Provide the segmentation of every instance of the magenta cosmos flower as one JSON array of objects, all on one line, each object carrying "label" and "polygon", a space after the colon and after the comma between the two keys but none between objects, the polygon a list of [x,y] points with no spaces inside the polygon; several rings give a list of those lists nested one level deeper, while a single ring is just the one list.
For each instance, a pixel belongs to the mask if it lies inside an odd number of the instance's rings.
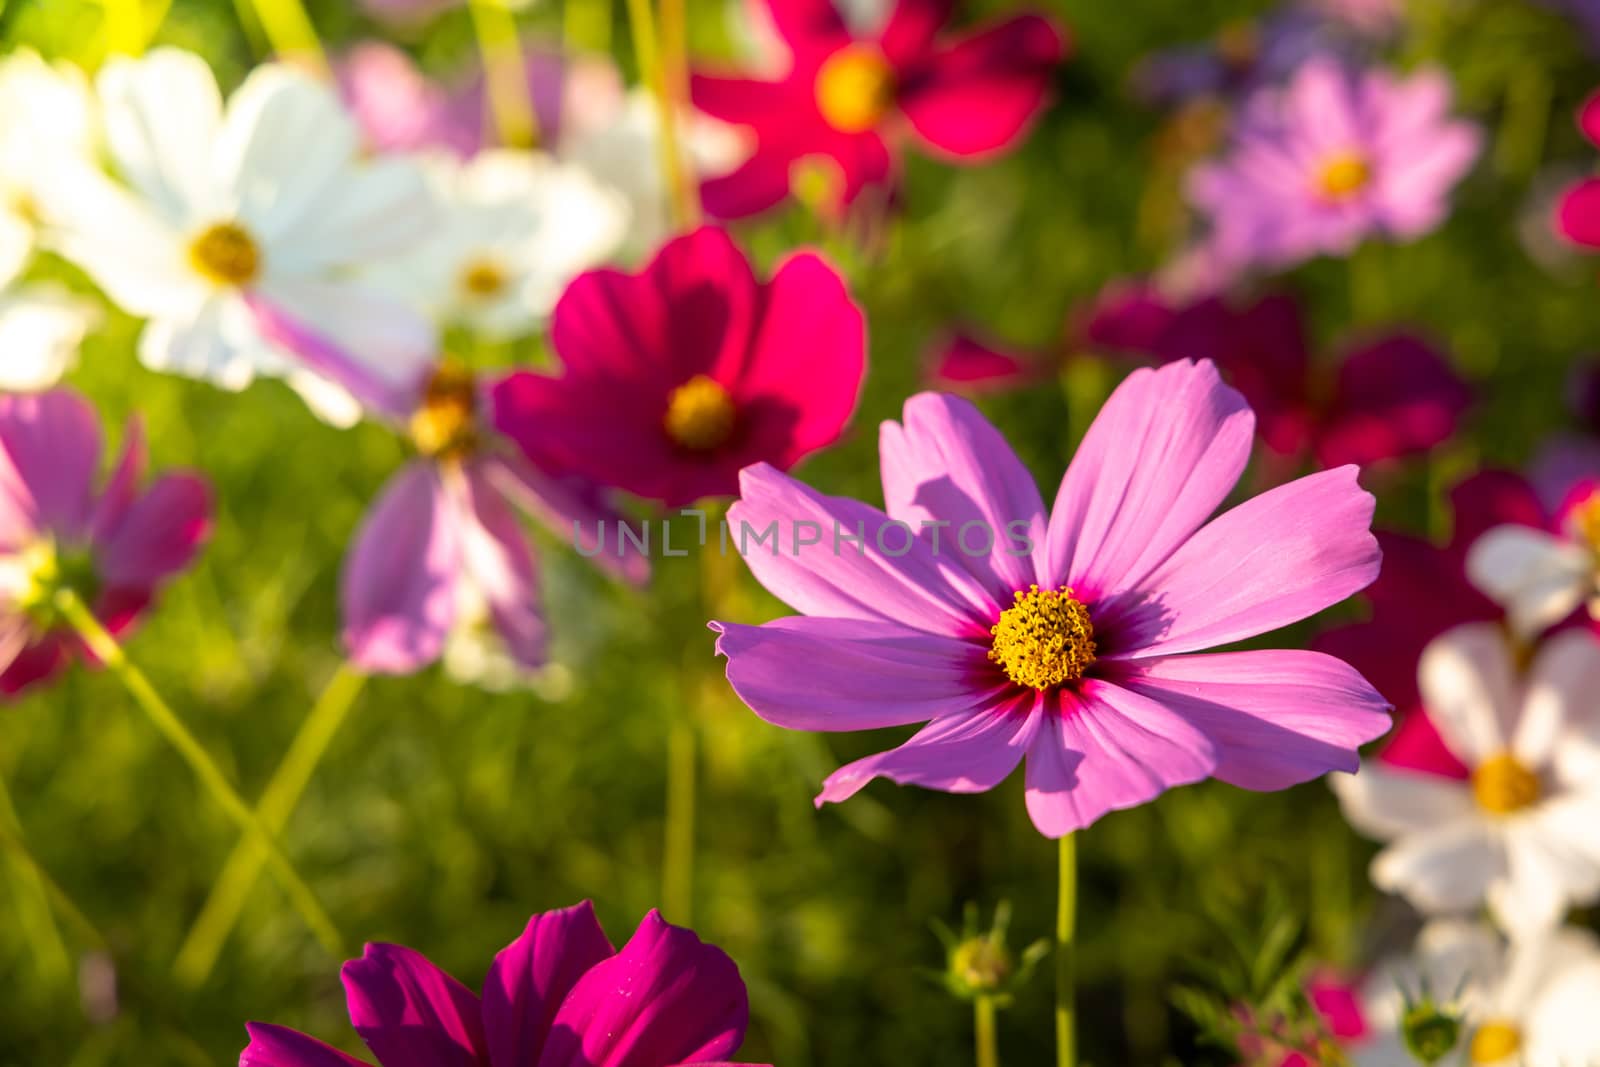
[{"label": "magenta cosmos flower", "polygon": [[[1557,232],[1576,244],[1592,249],[1600,248],[1600,178],[1590,177],[1577,182],[1564,192],[1557,205],[1555,223]],[[1588,97],[1578,115],[1578,126],[1585,137],[1594,145],[1600,148],[1600,91]]]},{"label": "magenta cosmos flower", "polygon": [[151,604],[161,584],[190,565],[211,530],[211,493],[201,477],[185,473],[167,474],[140,491],[146,457],[138,423],[129,424],[121,457],[107,483],[97,488],[104,442],[94,409],[78,395],[62,390],[36,395],[0,395],[0,694],[9,697],[55,676],[76,655],[91,656],[53,609],[51,595],[63,586],[78,594],[113,635],[125,634]]},{"label": "magenta cosmos flower", "polygon": [[[741,1046],[748,1021],[748,996],[736,965],[723,951],[701,942],[692,931],[667,924],[652,910],[620,952],[612,948],[587,901],[574,907],[535,915],[522,935],[497,955],[487,974],[481,998],[413,950],[396,945],[368,944],[362,958],[345,963],[342,973],[352,1025],[382,1067],[716,1067]],[[250,1023],[250,1043],[240,1056],[240,1067],[365,1067],[360,1061],[306,1035],[278,1026]]]},{"label": "magenta cosmos flower", "polygon": [[784,469],[838,439],[853,411],[865,372],[865,322],[837,272],[816,254],[801,252],[783,261],[769,282],[758,282],[746,257],[722,230],[708,227],[668,242],[638,275],[607,269],[588,272],[571,283],[552,313],[551,340],[564,372],[558,377],[518,372],[494,388],[495,425],[541,467],[573,471],[595,482],[675,507],[737,492],[739,470],[759,461]]},{"label": "magenta cosmos flower", "polygon": [[[505,419],[493,411],[493,385],[432,354],[374,351],[365,362],[260,301],[252,305],[264,334],[296,354],[316,372],[346,387],[371,413],[406,433],[418,456],[393,477],[363,521],[345,561],[341,584],[343,638],[353,663],[369,672],[409,674],[439,659],[450,640],[490,640],[492,656],[504,653],[514,668],[533,669],[545,663],[547,628],[541,611],[535,557],[518,517],[519,510],[547,523],[562,538],[616,519],[599,492],[580,479],[554,476],[526,461],[491,428]],[[635,582],[647,578],[649,564],[638,553],[597,556],[599,564]]]},{"label": "magenta cosmos flower", "polygon": [[1210,221],[1212,250],[1226,263],[1283,267],[1322,254],[1345,255],[1370,236],[1410,241],[1435,228],[1448,214],[1450,192],[1478,156],[1482,138],[1478,126],[1450,118],[1452,87],[1445,73],[1427,70],[1401,79],[1384,70],[1355,71],[1325,54],[1307,61],[1285,87],[1259,90],[1244,104],[1225,158],[1196,168],[1187,187],[1191,201]]},{"label": "magenta cosmos flower", "polygon": [[887,512],[850,500],[824,496],[765,466],[748,469],[729,519],[739,548],[761,584],[803,614],[758,626],[714,622],[732,688],[762,718],[787,728],[832,731],[928,724],[903,746],[847,765],[829,777],[817,802],[844,800],[876,777],[954,793],[994,788],[1026,757],[1027,807],[1037,829],[1054,838],[1087,826],[1108,811],[1142,804],[1172,786],[1214,777],[1253,790],[1279,789],[1357,763],[1356,748],[1389,728],[1386,702],[1351,668],[1330,656],[1304,651],[1196,652],[1267,632],[1320,611],[1366,586],[1377,575],[1380,551],[1368,528],[1374,499],[1358,487],[1353,466],[1313,475],[1263,494],[1209,521],[1249,461],[1254,419],[1246,403],[1203,361],[1135,371],[1115,392],[1089,430],[1048,513],[1033,480],[996,430],[962,399],[925,392],[907,402],[904,423],[884,423],[879,441]]},{"label": "magenta cosmos flower", "polygon": [[856,35],[831,0],[766,0],[773,24],[792,56],[788,74],[776,82],[696,73],[691,83],[694,105],[712,117],[753,129],[754,154],[734,172],[706,181],[701,189],[706,211],[725,220],[758,213],[781,202],[804,173],[817,168],[828,181],[827,208],[838,209],[852,203],[865,188],[890,182],[895,169],[893,146],[908,132],[924,147],[944,159],[966,162],[988,158],[1016,144],[1044,105],[1051,74],[1063,55],[1063,35],[1045,18],[1026,14],[948,41],[939,37],[950,9],[942,0],[897,0],[880,32]]}]

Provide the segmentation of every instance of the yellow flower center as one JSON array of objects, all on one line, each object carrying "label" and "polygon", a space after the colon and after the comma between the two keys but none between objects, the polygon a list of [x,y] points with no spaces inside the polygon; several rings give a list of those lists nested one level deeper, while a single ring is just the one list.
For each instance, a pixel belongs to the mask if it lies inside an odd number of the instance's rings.
[{"label": "yellow flower center", "polygon": [[1478,1028],[1473,1037],[1469,1053],[1470,1062],[1474,1064],[1494,1064],[1516,1055],[1521,1049],[1521,1031],[1516,1025],[1505,1021],[1491,1021]]},{"label": "yellow flower center", "polygon": [[1354,153],[1344,153],[1331,158],[1324,163],[1318,172],[1316,182],[1317,190],[1325,199],[1336,200],[1346,199],[1365,189],[1371,178],[1370,164],[1362,157]]},{"label": "yellow flower center", "polygon": [[872,46],[855,44],[839,49],[824,62],[818,73],[815,84],[816,101],[823,118],[838,131],[847,134],[861,133],[876,127],[892,106],[894,98],[894,72],[882,53]]},{"label": "yellow flower center", "polygon": [[259,276],[261,265],[261,250],[252,235],[237,223],[225,222],[210,226],[194,239],[188,250],[190,263],[194,270],[213,284],[237,287],[249,284]]},{"label": "yellow flower center", "polygon": [[423,401],[410,420],[411,437],[420,453],[431,458],[455,458],[470,452],[477,444],[477,389],[474,377],[466,368],[450,363],[440,365],[425,389]]},{"label": "yellow flower center", "polygon": [[993,641],[987,658],[1001,666],[1012,681],[1022,686],[1042,690],[1080,679],[1095,660],[1097,650],[1091,618],[1087,607],[1073,596],[1073,589],[1042,590],[1034,584],[1029,590],[1015,592],[1013,605],[1005,610],[991,630]]},{"label": "yellow flower center", "polygon": [[1596,552],[1600,552],[1600,491],[1595,491],[1570,511],[1568,522],[1575,535]]},{"label": "yellow flower center", "polygon": [[682,447],[695,451],[710,451],[725,443],[733,432],[737,414],[735,406],[726,389],[708,376],[698,375],[671,392],[663,425],[669,437]]},{"label": "yellow flower center", "polygon": [[490,257],[480,257],[468,263],[461,272],[459,279],[459,287],[470,299],[487,300],[500,295],[505,291],[509,283],[509,274],[500,262]]},{"label": "yellow flower center", "polygon": [[1541,795],[1541,784],[1537,775],[1508,752],[1502,752],[1481,763],[1472,774],[1472,785],[1475,797],[1480,807],[1493,814],[1510,814],[1526,808],[1538,802]]}]

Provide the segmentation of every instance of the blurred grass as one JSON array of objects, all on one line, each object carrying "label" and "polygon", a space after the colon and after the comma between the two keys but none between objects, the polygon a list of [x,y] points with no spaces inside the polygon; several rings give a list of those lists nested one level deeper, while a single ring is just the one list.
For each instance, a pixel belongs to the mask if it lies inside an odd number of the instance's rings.
[{"label": "blurred grass", "polygon": [[[537,693],[492,694],[455,686],[438,673],[373,683],[330,750],[284,840],[349,937],[409,943],[472,985],[532,912],[592,897],[616,942],[659,900],[664,746],[673,717],[691,715],[703,733],[696,927],[739,961],[752,992],[754,1024],[741,1058],[797,1067],[912,1062],[933,1067],[970,1063],[970,1020],[919,972],[941,962],[929,920],[956,921],[965,900],[1014,902],[1014,945],[1049,932],[1055,851],[1026,821],[1019,776],[988,796],[955,797],[877,784],[847,805],[814,812],[810,800],[824,774],[899,735],[803,736],[764,726],[717,686],[685,686],[682,672],[718,670],[699,614],[697,561],[665,559],[649,595],[616,588],[546,537],[542,558],[557,664]],[[0,714],[0,768],[35,856],[107,938],[121,972],[122,1002],[112,1021],[87,1021],[77,975],[50,949],[37,888],[15,864],[0,871],[0,1065],[232,1063],[248,1018],[291,1024],[353,1049],[336,970],[264,877],[209,984],[191,996],[172,988],[168,968],[236,835],[109,678],[81,672]],[[1131,63],[1150,48],[1195,39],[1260,6],[1231,2],[1105,4],[1075,0],[1050,6],[1075,32],[1075,58],[1059,75],[1058,102],[1023,150],[995,165],[960,172],[913,160],[902,220],[879,258],[850,264],[871,328],[872,376],[850,440],[802,471],[826,491],[878,501],[874,427],[918,387],[926,345],[956,321],[1025,345],[1058,344],[1067,312],[1112,277],[1156,267],[1173,234],[1140,229],[1150,190],[1163,188],[1153,148],[1160,119],[1130,102],[1123,86]],[[1569,115],[1600,74],[1564,22],[1526,4],[1418,3],[1406,63],[1445,62],[1496,140],[1445,229],[1410,247],[1367,249],[1351,263],[1317,262],[1292,275],[1323,349],[1348,332],[1404,321],[1442,339],[1482,396],[1461,438],[1430,463],[1371,473],[1385,525],[1426,530],[1441,475],[1483,462],[1519,463],[1561,423],[1568,365],[1600,336],[1592,264],[1536,265],[1519,245],[1518,225],[1547,169],[1587,170],[1593,158]],[[235,396],[143,371],[131,357],[135,324],[115,317],[71,377],[115,424],[136,411],[147,421],[156,465],[201,466],[219,489],[219,527],[202,564],[175,586],[129,649],[248,795],[257,795],[338,659],[335,591],[339,559],[361,512],[404,453],[382,429],[328,430],[274,383]],[[1101,821],[1081,840],[1082,1047],[1099,1066],[1226,1062],[1200,1047],[1167,995],[1225,943],[1221,916],[1252,913],[1272,886],[1309,917],[1311,946],[1336,961],[1371,945],[1361,926],[1375,904],[1363,872],[1370,848],[1347,831],[1325,786],[1263,797],[1208,783]],[[984,403],[1050,493],[1079,434],[1059,389],[1048,385]],[[0,12],[5,40],[95,62],[99,9],[87,0],[10,0]],[[178,0],[158,39],[203,51],[232,84],[256,57],[230,3]],[[1030,1066],[1049,1059],[1049,988],[1039,980],[1000,1019],[1003,1061]],[[465,56],[470,33],[460,12],[410,44],[437,70]],[[739,230],[768,263],[814,230],[796,213]],[[750,622],[783,613],[737,566],[720,615]],[[731,8],[695,2],[692,39],[699,51],[728,49]],[[312,5],[319,29],[336,43],[371,31],[345,2]],[[90,947],[59,915],[55,921],[74,958]],[[549,5],[526,17],[554,33],[561,11]],[[1009,6],[988,0],[968,7],[971,18]]]}]

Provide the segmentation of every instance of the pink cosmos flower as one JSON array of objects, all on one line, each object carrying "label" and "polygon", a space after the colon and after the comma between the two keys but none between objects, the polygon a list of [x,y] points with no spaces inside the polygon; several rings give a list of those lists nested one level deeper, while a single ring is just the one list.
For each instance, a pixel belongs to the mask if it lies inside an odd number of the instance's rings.
[{"label": "pink cosmos flower", "polygon": [[[504,420],[494,409],[494,385],[434,356],[405,353],[376,363],[392,368],[388,378],[260,301],[253,306],[264,333],[361,400],[368,411],[405,431],[419,455],[392,478],[364,520],[346,558],[341,585],[343,638],[354,664],[369,672],[405,674],[437,661],[451,639],[493,636],[516,667],[529,670],[545,663],[547,628],[540,609],[535,558],[516,514],[519,509],[549,524],[562,538],[616,518],[598,492],[579,480],[553,476],[526,461],[491,429]],[[600,564],[631,580],[644,581],[649,568],[642,556],[634,553],[597,556]]]},{"label": "pink cosmos flower", "polygon": [[[742,1045],[748,1021],[748,996],[736,965],[725,953],[651,911],[622,950],[613,950],[588,901],[576,906],[533,916],[523,934],[499,953],[488,971],[481,998],[413,950],[396,945],[368,944],[362,958],[345,963],[342,973],[351,1023],[381,1067],[688,1067],[718,1067]],[[364,1063],[304,1034],[279,1026],[251,1022],[239,1067],[365,1067]]]},{"label": "pink cosmos flower", "polygon": [[74,392],[59,390],[35,395],[0,394],[0,694],[9,698],[58,674],[75,655],[90,658],[90,654],[54,612],[51,594],[63,585],[77,593],[115,636],[127,632],[147,609],[163,583],[189,566],[210,532],[212,506],[209,487],[197,474],[169,473],[140,491],[146,457],[138,422],[128,425],[122,454],[107,483],[97,487],[104,442],[94,409]]},{"label": "pink cosmos flower", "polygon": [[[1600,248],[1600,178],[1587,178],[1576,183],[1564,192],[1558,202],[1554,224],[1558,233],[1574,243],[1589,248]],[[1600,91],[1587,98],[1576,119],[1579,129],[1592,144],[1600,148]]]},{"label": "pink cosmos flower", "polygon": [[755,144],[753,155],[734,172],[706,181],[701,189],[706,211],[725,220],[758,213],[780,203],[795,187],[796,178],[818,163],[829,182],[828,208],[843,209],[868,187],[890,183],[895,169],[893,146],[908,133],[929,151],[956,162],[986,159],[1016,144],[1044,105],[1051,73],[1063,55],[1063,34],[1043,16],[1023,15],[951,40],[938,37],[949,16],[945,0],[898,0],[880,32],[856,35],[831,0],[766,0],[776,29],[791,54],[790,70],[778,82],[695,73],[692,82],[693,103],[712,117],[753,129]]},{"label": "pink cosmos flower", "polygon": [[675,507],[737,491],[739,470],[758,461],[783,469],[838,439],[854,409],[865,370],[865,326],[861,310],[850,300],[841,276],[819,256],[806,251],[789,257],[766,283],[757,280],[746,257],[721,229],[707,227],[668,242],[639,274],[594,270],[573,281],[552,314],[551,341],[564,370],[560,377],[515,373],[494,387],[495,425],[538,466],[566,471]]},{"label": "pink cosmos flower", "polygon": [[1383,70],[1354,71],[1325,54],[1307,61],[1284,88],[1257,91],[1243,106],[1226,157],[1195,168],[1188,185],[1189,199],[1210,222],[1213,251],[1225,262],[1281,268],[1321,254],[1346,255],[1369,236],[1411,241],[1435,228],[1449,212],[1449,193],[1478,156],[1483,135],[1476,125],[1450,118],[1451,84],[1443,71],[1429,70],[1400,79]]},{"label": "pink cosmos flower", "polygon": [[1026,756],[1027,807],[1037,829],[1054,838],[1085,827],[1107,812],[1144,803],[1170,787],[1213,777],[1250,789],[1277,790],[1357,763],[1356,747],[1389,729],[1388,705],[1352,668],[1323,653],[1267,650],[1191,654],[1265,633],[1309,616],[1365,587],[1378,574],[1379,549],[1368,529],[1374,500],[1358,487],[1353,466],[1312,475],[1263,494],[1207,522],[1245,470],[1255,421],[1242,396],[1223,385],[1213,364],[1185,362],[1135,371],[1114,393],[1090,428],[1048,513],[1030,475],[994,428],[965,400],[926,392],[907,401],[904,423],[884,423],[879,444],[887,510],[819,494],[765,465],[746,469],[728,522],[748,566],[766,588],[803,614],[758,626],[713,622],[732,688],[761,718],[786,728],[833,731],[927,724],[901,747],[849,764],[828,778],[817,802],[846,800],[875,777],[951,792],[979,792],[998,786]]}]

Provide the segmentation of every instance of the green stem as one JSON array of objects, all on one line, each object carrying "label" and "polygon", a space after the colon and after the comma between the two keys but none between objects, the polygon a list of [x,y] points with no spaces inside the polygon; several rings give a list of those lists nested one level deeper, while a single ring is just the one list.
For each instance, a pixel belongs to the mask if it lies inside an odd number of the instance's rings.
[{"label": "green stem", "polygon": [[563,8],[563,39],[568,53],[609,54],[612,46],[612,0],[565,0]]},{"label": "green stem", "polygon": [[539,142],[538,119],[533,106],[526,58],[514,16],[505,0],[469,0],[469,9],[482,62],[490,110],[500,144],[507,147],[530,148]]},{"label": "green stem", "polygon": [[[320,762],[365,685],[366,676],[346,662],[334,674],[311,709],[262,794],[257,811],[263,825],[273,834],[280,834],[295,811]],[[254,836],[240,841],[231,853],[200,914],[191,927],[174,963],[174,973],[181,984],[191,989],[200,987],[209,977],[217,959],[268,859]]]},{"label": "green stem", "polygon": [[71,956],[62,938],[51,910],[52,895],[42,868],[28,849],[16,809],[4,780],[0,777],[0,829],[12,854],[13,879],[17,883],[19,908],[23,913],[23,927],[32,943],[41,976],[48,982],[67,982],[72,980],[73,968]]},{"label": "green stem", "polygon": [[1076,861],[1075,836],[1068,834],[1059,840],[1059,885],[1055,945],[1056,998],[1055,1015],[1058,1067],[1076,1067],[1075,1002],[1075,950],[1074,939],[1076,908]]},{"label": "green stem", "polygon": [[220,768],[142,673],[125,655],[121,648],[74,591],[64,587],[55,591],[54,606],[62,618],[75,629],[88,648],[121,682],[155,728],[174,747],[221,808],[240,830],[256,839],[267,854],[267,861],[291,902],[323,947],[331,954],[341,958],[345,955],[343,938],[312,891],[285,856],[270,830],[227,780]]},{"label": "green stem", "polygon": [[999,1067],[996,1020],[996,1007],[992,997],[980,995],[974,999],[974,1011],[976,1067]]},{"label": "green stem", "polygon": [[681,716],[671,726],[668,738],[665,830],[663,868],[663,913],[674,923],[688,927],[692,922],[697,784],[697,740],[694,723]]},{"label": "green stem", "polygon": [[[696,215],[677,137],[674,95],[671,86],[671,75],[662,56],[650,0],[628,0],[628,12],[641,79],[649,86],[656,106],[659,130],[657,138],[659,161],[667,187],[668,201],[675,227],[682,229],[690,227]],[[676,40],[676,30],[669,37]]]},{"label": "green stem", "polygon": [[280,59],[293,60],[306,64],[325,78],[331,78],[331,72],[319,38],[302,0],[250,0],[258,23],[275,53]]}]

